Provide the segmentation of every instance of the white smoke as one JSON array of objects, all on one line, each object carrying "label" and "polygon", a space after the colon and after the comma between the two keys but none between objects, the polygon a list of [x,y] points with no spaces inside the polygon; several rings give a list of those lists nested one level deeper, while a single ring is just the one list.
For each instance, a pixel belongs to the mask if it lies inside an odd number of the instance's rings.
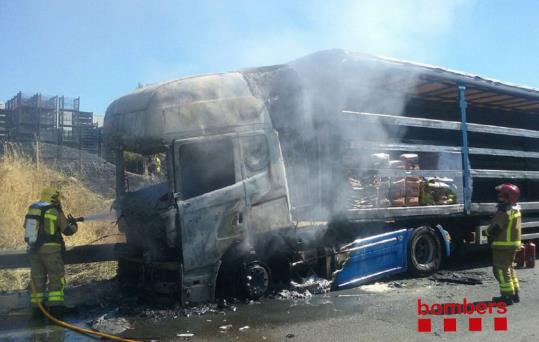
[{"label": "white smoke", "polygon": [[[445,55],[445,41],[458,27],[459,20],[465,20],[471,13],[475,0],[356,0],[330,1],[317,0],[309,1],[245,1],[182,4],[178,2],[165,4],[161,6],[146,4],[137,18],[142,20],[146,13],[162,18],[158,39],[164,44],[157,49],[149,50],[148,58],[138,62],[141,72],[139,81],[145,84],[197,74],[235,70],[246,67],[285,63],[318,50],[338,48],[377,55],[382,55],[428,63],[437,57]],[[164,50],[162,55],[154,52]],[[153,40],[149,45],[156,45]]]},{"label": "white smoke", "polygon": [[[450,1],[406,0],[349,0],[347,1],[309,1],[298,7],[294,14],[298,21],[297,25],[254,27],[252,33],[241,34],[242,39],[237,42],[235,51],[241,51],[239,58],[241,65],[260,65],[281,63],[317,50],[335,48],[340,48],[373,54],[426,61],[444,54],[444,39],[457,28],[459,18],[465,17],[474,2],[461,0]],[[271,15],[278,24],[283,14],[274,9],[268,12],[270,17],[265,22],[271,22]],[[260,6],[261,2],[256,2],[256,6]]]},{"label": "white smoke", "polygon": [[[452,1],[430,0],[358,0],[328,1],[316,0],[305,2],[259,2],[243,1],[185,6],[182,12],[191,14],[175,25],[178,31],[162,32],[165,39],[177,34],[176,47],[186,60],[196,60],[197,65],[171,65],[175,68],[182,69],[180,74],[167,77],[184,76],[191,74],[241,69],[245,67],[286,63],[318,50],[337,48],[425,62],[444,54],[444,40],[457,29],[458,21],[469,13],[474,1],[456,0]],[[382,71],[366,73],[353,67],[344,69],[340,60],[327,70],[320,70],[320,65],[314,60],[297,69],[307,88],[305,94],[317,100],[312,103],[307,100],[305,109],[308,115],[323,108],[329,114],[336,114],[345,109],[400,114],[404,109],[407,99],[404,93],[386,97],[383,103],[370,93],[374,87],[369,84],[384,77]],[[317,84],[325,85],[328,78],[335,85],[332,96],[320,91],[321,96],[312,96]],[[381,127],[373,131],[353,131],[356,137],[376,136],[383,141],[386,133]],[[163,15],[165,23],[170,19],[171,8],[157,9],[155,15]],[[166,73],[166,68],[148,68],[151,75]],[[345,101],[346,93],[353,93],[356,99],[353,105]],[[350,87],[349,79],[361,80],[360,88]],[[406,81],[412,90],[417,75],[411,75]],[[354,65],[355,56],[349,55],[347,65]],[[197,42],[185,50],[185,41]],[[341,87],[345,88],[344,92],[336,91]]]}]

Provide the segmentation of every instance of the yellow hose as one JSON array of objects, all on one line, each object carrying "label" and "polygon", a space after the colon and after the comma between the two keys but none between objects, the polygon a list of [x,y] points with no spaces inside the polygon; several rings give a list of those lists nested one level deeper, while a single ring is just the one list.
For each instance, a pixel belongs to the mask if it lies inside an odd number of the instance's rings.
[{"label": "yellow hose", "polygon": [[[60,320],[52,316],[38,300],[37,305],[41,312],[51,321],[55,324],[62,327],[66,328],[81,334],[88,334],[93,335],[107,339],[112,340],[126,342],[138,342],[140,341],[130,339],[126,339],[112,335],[93,330],[91,330],[79,327]],[[36,287],[33,279],[31,279],[31,283],[32,293],[36,294]]]}]

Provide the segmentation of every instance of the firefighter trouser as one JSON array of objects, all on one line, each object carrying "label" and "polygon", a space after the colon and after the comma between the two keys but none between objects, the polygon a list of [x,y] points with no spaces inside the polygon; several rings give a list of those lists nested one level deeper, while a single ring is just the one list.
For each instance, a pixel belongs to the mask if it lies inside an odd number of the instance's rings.
[{"label": "firefighter trouser", "polygon": [[514,259],[516,254],[516,250],[504,249],[493,249],[492,252],[493,265],[493,269],[494,275],[499,282],[500,292],[502,296],[513,295],[520,290],[519,282],[514,269],[513,264]]},{"label": "firefighter trouser", "polygon": [[44,245],[34,250],[30,250],[28,254],[31,268],[31,278],[35,285],[35,293],[31,292],[31,303],[35,304],[38,302],[43,302],[46,298],[49,306],[63,305],[64,299],[65,274],[61,246],[56,245]]}]

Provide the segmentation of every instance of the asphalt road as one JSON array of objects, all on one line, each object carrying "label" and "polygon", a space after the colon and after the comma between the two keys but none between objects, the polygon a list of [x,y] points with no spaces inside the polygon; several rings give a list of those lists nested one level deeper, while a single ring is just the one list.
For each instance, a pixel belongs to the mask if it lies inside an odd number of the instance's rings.
[{"label": "asphalt road", "polygon": [[[243,303],[223,309],[207,306],[190,311],[172,310],[161,310],[124,303],[115,303],[106,284],[99,285],[105,300],[95,302],[68,319],[73,323],[84,324],[106,315],[96,327],[123,330],[122,336],[147,340],[232,341],[364,341],[368,340],[385,341],[419,341],[442,340],[539,341],[539,268],[517,270],[522,286],[521,303],[509,307],[506,313],[435,315],[418,315],[418,298],[430,305],[437,303],[458,303],[487,301],[498,293],[497,284],[488,265],[488,258],[483,255],[470,255],[464,264],[458,262],[433,277],[420,279],[396,278],[374,284],[352,289],[313,296],[309,298],[285,299],[266,299],[248,304]],[[27,341],[83,341],[89,338],[38,322],[33,324],[24,310],[4,312],[0,316],[0,340]],[[432,332],[418,332],[418,318],[431,320]],[[444,318],[456,318],[456,332],[444,332],[443,326]],[[482,331],[469,331],[469,317],[482,319]],[[494,331],[494,317],[507,319],[507,331]],[[72,297],[89,297],[89,289],[72,289]],[[209,309],[209,313],[202,315],[196,314]]]}]

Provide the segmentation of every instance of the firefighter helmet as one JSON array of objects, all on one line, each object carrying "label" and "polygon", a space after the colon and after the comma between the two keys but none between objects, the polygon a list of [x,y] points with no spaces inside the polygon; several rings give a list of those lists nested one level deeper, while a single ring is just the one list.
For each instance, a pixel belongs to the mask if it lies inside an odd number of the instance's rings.
[{"label": "firefighter helmet", "polygon": [[59,203],[60,199],[60,192],[58,189],[51,187],[47,187],[42,190],[40,198],[40,201],[44,202]]},{"label": "firefighter helmet", "polygon": [[502,196],[506,198],[508,202],[512,205],[516,204],[520,196],[521,195],[520,190],[516,185],[508,183],[507,183],[496,186],[495,188]]}]

